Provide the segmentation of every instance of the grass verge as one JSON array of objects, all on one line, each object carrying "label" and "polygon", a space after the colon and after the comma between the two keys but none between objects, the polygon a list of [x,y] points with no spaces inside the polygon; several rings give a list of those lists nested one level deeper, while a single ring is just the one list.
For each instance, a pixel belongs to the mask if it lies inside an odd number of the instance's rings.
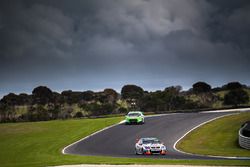
[{"label": "grass verge", "polygon": [[245,161],[235,160],[184,160],[168,160],[162,159],[140,158],[120,158],[89,156],[65,155],[61,154],[62,148],[71,143],[79,139],[105,127],[121,121],[123,117],[117,117],[113,118],[86,119],[70,120],[62,120],[42,122],[24,123],[18,123],[0,124],[0,167],[15,167],[19,166],[28,167],[37,167],[68,164],[79,164],[83,163],[88,164],[172,164],[213,165],[243,165],[248,166],[250,163]]},{"label": "grass verge", "polygon": [[245,112],[247,113],[243,113],[235,115],[227,116],[223,118],[213,121],[202,126],[193,131],[186,136],[177,145],[177,149],[187,152],[197,154],[210,155],[223,156],[246,157],[250,157],[250,150],[242,149],[244,148],[239,147],[238,142],[238,133],[239,129],[244,122],[250,120],[250,112]]}]

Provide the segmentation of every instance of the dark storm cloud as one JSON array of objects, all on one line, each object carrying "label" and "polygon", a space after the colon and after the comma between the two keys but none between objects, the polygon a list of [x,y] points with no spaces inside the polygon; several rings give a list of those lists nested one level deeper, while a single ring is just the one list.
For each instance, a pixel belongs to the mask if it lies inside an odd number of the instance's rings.
[{"label": "dark storm cloud", "polygon": [[211,21],[210,21],[212,28],[210,29],[211,33],[210,35],[215,39],[219,41],[225,42],[231,42],[238,46],[239,47],[243,47],[244,49],[249,48],[250,43],[248,42],[250,41],[248,37],[250,25],[250,21],[249,17],[250,13],[250,4],[247,0],[231,1],[222,0],[216,1],[212,1],[212,0],[208,2],[211,2],[214,6],[214,13],[213,13]]},{"label": "dark storm cloud", "polygon": [[134,83],[139,84],[149,89],[159,89],[169,85],[178,84],[188,87],[198,80],[203,80],[215,85],[220,85],[236,79],[249,85],[249,55],[250,51],[249,47],[250,41],[249,37],[250,21],[250,4],[248,0],[233,1],[169,0],[118,0],[96,1],[92,0],[86,1],[64,1],[60,0],[48,1],[27,1],[0,1],[0,60],[1,93],[11,91],[29,91],[35,86],[43,84],[58,90],[67,89],[98,89],[108,87],[120,88],[124,83]]}]

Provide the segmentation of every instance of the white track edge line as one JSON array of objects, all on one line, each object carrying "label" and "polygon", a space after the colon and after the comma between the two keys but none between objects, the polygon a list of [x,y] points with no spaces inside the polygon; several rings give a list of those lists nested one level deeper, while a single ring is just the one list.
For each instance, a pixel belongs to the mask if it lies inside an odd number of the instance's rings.
[{"label": "white track edge line", "polygon": [[63,153],[61,154],[68,154],[64,152],[66,151],[65,150],[75,144],[77,144],[77,143],[82,141],[88,138],[101,132],[108,129],[123,123],[126,121],[124,120],[120,122],[110,126],[106,127],[91,134],[75,142],[71,144],[66,146],[66,147],[63,148],[61,152]]},{"label": "white track edge line", "polygon": [[[68,154],[64,152],[66,151],[65,150],[73,145],[86,139],[103,131],[109,129],[125,122],[125,120],[122,121],[118,123],[104,128],[89,135],[77,141],[72,143],[73,144],[68,145],[61,150],[62,154]],[[179,113],[169,113],[165,114],[163,114],[149,115],[144,117],[152,117],[163,116],[168,115],[181,114]],[[177,141],[174,145],[174,149],[179,152],[185,153],[186,154],[190,154],[192,155],[191,153],[186,153],[181,151],[175,148],[175,146],[179,141],[180,140],[186,136],[187,135],[186,133],[183,137],[178,140]],[[224,110],[215,110],[218,112],[222,111]],[[227,114],[230,115],[234,115],[232,114]],[[198,128],[198,127],[199,126],[195,127]],[[214,120],[209,120],[212,121]],[[201,126],[204,124],[200,125]],[[190,132],[192,131],[191,129]],[[196,154],[193,154],[193,156],[194,155]],[[225,114],[224,116],[226,116]],[[219,118],[218,116],[217,118]],[[194,131],[194,128],[193,129]]]},{"label": "white track edge line", "polygon": [[250,111],[250,108],[241,108],[237,109],[229,109],[215,110],[202,111],[199,113],[214,113],[229,112],[238,112],[236,111],[243,112]]},{"label": "white track edge line", "polygon": [[[67,154],[65,151],[65,150],[73,145],[78,143],[88,138],[101,132],[116,126],[121,124],[125,123],[125,120],[122,120],[122,121],[113,125],[106,127],[91,134],[79,140],[78,140],[75,142],[69,145],[68,145],[61,150],[62,154]],[[165,114],[149,115],[144,117],[153,117],[162,116],[174,114],[179,114],[177,113],[167,113],[169,114]]]},{"label": "white track edge line", "polygon": [[185,154],[196,156],[209,157],[214,158],[218,158],[233,159],[250,159],[250,157],[237,157],[223,156],[219,156],[207,155],[197,154],[185,152],[180,150],[176,148],[177,143],[179,142],[186,136],[191,132],[196,129],[208,123],[221,118],[228,116],[240,114],[238,113],[234,113],[232,114],[228,114],[214,118],[204,122],[196,126],[187,132],[174,143],[173,149],[178,152]]}]

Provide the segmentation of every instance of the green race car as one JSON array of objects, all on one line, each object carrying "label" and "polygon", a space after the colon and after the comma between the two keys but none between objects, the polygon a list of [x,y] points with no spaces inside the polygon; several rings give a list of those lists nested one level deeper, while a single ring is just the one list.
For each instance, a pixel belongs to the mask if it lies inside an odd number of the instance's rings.
[{"label": "green race car", "polygon": [[144,122],[144,116],[142,112],[140,111],[132,111],[128,113],[125,118],[125,124],[143,124]]}]

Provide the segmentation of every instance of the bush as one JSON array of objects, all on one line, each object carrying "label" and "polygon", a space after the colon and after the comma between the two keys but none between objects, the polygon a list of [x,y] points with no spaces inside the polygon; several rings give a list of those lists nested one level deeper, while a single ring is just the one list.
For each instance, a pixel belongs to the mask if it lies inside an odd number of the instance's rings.
[{"label": "bush", "polygon": [[119,113],[127,113],[128,111],[128,109],[123,107],[120,107],[118,110]]},{"label": "bush", "polygon": [[79,118],[83,117],[83,113],[79,111],[74,115],[75,118]]},{"label": "bush", "polygon": [[198,82],[194,84],[193,85],[193,91],[196,93],[203,93],[211,91],[211,86],[208,84],[204,82]]},{"label": "bush", "polygon": [[235,89],[230,91],[225,95],[224,100],[224,104],[227,105],[232,105],[236,106],[240,104],[244,104],[249,102],[249,97],[247,92],[242,89]]},{"label": "bush", "polygon": [[127,85],[123,86],[123,87],[121,91],[121,94],[122,98],[127,99],[138,99],[142,97],[144,92],[142,88],[138,86],[134,85]]},{"label": "bush", "polygon": [[237,82],[231,82],[223,86],[223,89],[226,90],[240,89],[244,88],[243,87],[243,85],[241,83]]},{"label": "bush", "polygon": [[45,106],[39,105],[35,106],[30,106],[27,113],[23,114],[20,118],[21,119],[29,121],[45,121],[50,120],[50,115],[48,111],[43,107]]}]

